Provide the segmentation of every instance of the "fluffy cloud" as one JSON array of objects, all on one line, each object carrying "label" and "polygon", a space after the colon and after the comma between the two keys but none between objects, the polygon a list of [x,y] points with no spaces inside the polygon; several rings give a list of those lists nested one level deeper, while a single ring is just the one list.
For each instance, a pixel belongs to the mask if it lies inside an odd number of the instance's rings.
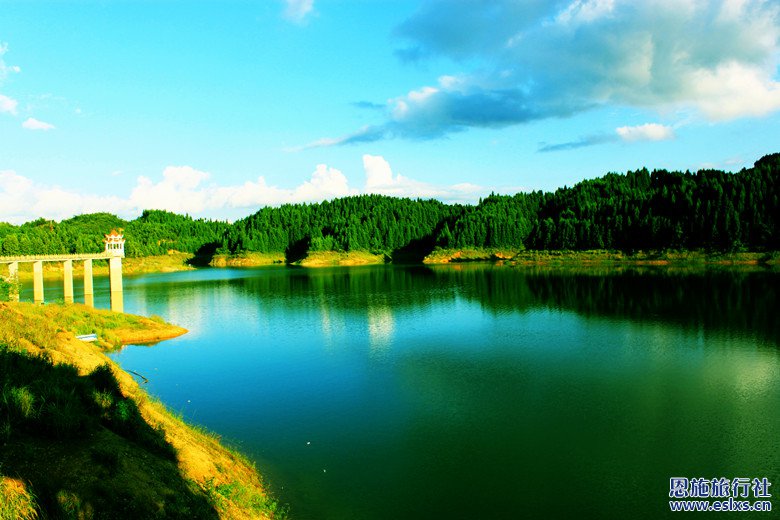
[{"label": "fluffy cloud", "polygon": [[673,139],[675,135],[674,131],[671,127],[653,123],[649,123],[643,125],[628,127],[630,126],[617,127],[616,132],[619,137],[625,141],[631,142],[636,141],[657,141]]},{"label": "fluffy cloud", "polygon": [[310,179],[292,189],[287,189],[269,186],[261,175],[256,181],[248,181],[241,185],[229,186],[220,186],[205,183],[211,175],[188,166],[169,166],[164,170],[162,181],[156,183],[146,177],[139,177],[129,199],[130,206],[135,209],[164,209],[178,213],[201,214],[208,212],[212,213],[227,208],[256,208],[260,206],[304,202],[314,202],[353,194],[358,192],[349,189],[346,177],[338,170],[322,164],[317,166]]},{"label": "fluffy cloud", "polygon": [[0,94],[0,113],[8,113],[14,115],[16,114],[18,102],[15,100],[4,95]]},{"label": "fluffy cloud", "polygon": [[303,22],[306,18],[306,17],[312,13],[313,9],[314,0],[285,0],[286,8],[285,6],[284,16],[289,20],[299,23]]},{"label": "fluffy cloud", "polygon": [[404,60],[417,61],[435,57],[450,58],[461,69],[471,67],[473,72],[439,77],[437,84],[416,89],[388,101],[385,111],[385,121],[340,138],[312,143],[322,146],[369,141],[394,137],[429,139],[474,127],[495,128],[555,117],[565,117],[604,106],[636,107],[659,112],[684,109],[712,121],[765,115],[780,110],[780,83],[777,76],[780,59],[780,4],[766,0],[573,0],[566,2],[498,0],[490,3],[473,0],[431,0],[396,29],[396,35],[409,43],[397,53]]},{"label": "fluffy cloud", "polygon": [[615,0],[575,0],[557,15],[557,21],[564,25],[576,25],[585,23],[589,23],[608,16],[613,12],[615,5]]},{"label": "fluffy cloud", "polygon": [[325,199],[330,199],[355,194],[356,190],[351,190],[348,186],[348,181],[341,171],[334,168],[330,168],[323,164],[319,164],[312,176],[311,180],[305,182],[300,186],[294,190],[292,197],[295,201],[313,201]]},{"label": "fluffy cloud", "polygon": [[405,180],[399,175],[394,178],[390,165],[382,156],[373,156],[367,154],[363,156],[363,162],[366,179],[365,187],[367,192],[376,192],[373,190],[379,190],[389,188],[396,184],[402,183]]},{"label": "fluffy cloud", "polygon": [[107,197],[92,195],[85,195],[73,190],[64,189],[58,186],[44,185],[33,181],[10,170],[0,171],[0,221],[20,223],[40,217],[59,219],[65,218],[84,212],[99,212],[103,211],[126,214],[130,210],[128,202],[117,197]]},{"label": "fluffy cloud", "polygon": [[620,141],[628,142],[649,141],[660,141],[674,139],[675,133],[672,127],[663,125],[656,123],[646,123],[646,124],[634,126],[625,126],[616,128],[614,134],[596,134],[580,138],[580,140],[555,144],[542,144],[538,151],[541,152],[552,152],[575,149]]},{"label": "fluffy cloud", "polygon": [[464,183],[447,186],[437,186],[407,178],[398,174],[394,175],[389,163],[381,156],[363,155],[363,165],[366,178],[364,193],[373,193],[400,197],[423,198],[434,198],[448,202],[472,202],[479,197],[491,191],[483,187],[468,183]]},{"label": "fluffy cloud", "polygon": [[[8,46],[7,43],[0,43],[0,86],[10,73],[16,73],[20,72],[20,68],[17,66],[10,66],[6,64],[3,58],[8,50]],[[10,97],[0,94],[0,113],[8,113],[14,116],[17,112],[17,108],[18,102]]]},{"label": "fluffy cloud", "polygon": [[435,198],[449,202],[472,202],[494,190],[470,184],[458,184],[450,186],[437,186],[417,181],[393,173],[388,162],[381,156],[364,155],[363,162],[366,179],[363,190],[350,187],[347,179],[341,171],[323,164],[318,165],[309,179],[293,188],[284,188],[268,185],[262,176],[239,185],[221,186],[209,182],[211,175],[188,166],[169,166],[163,171],[161,180],[156,181],[144,176],[139,176],[128,197],[90,195],[71,189],[37,183],[13,171],[0,171],[0,222],[20,223],[42,217],[60,220],[78,214],[105,211],[129,218],[136,217],[143,209],[159,209],[194,215],[222,218],[239,213],[243,216],[263,206],[274,206],[287,203],[318,202],[324,200],[363,193],[376,193],[397,196]]},{"label": "fluffy cloud", "polygon": [[780,84],[773,79],[768,71],[762,68],[735,62],[721,64],[713,70],[698,70],[692,76],[692,82],[696,87],[691,89],[699,99],[698,108],[712,120],[725,120],[748,116],[762,116],[780,109]]},{"label": "fluffy cloud", "polygon": [[39,130],[46,131],[50,130],[55,129],[55,126],[49,123],[44,122],[31,117],[22,123],[22,127],[26,129],[33,130]]},{"label": "fluffy cloud", "polygon": [[209,177],[208,173],[197,170],[189,166],[168,166],[163,172],[163,180],[156,183],[144,176],[138,177],[136,186],[132,191],[129,198],[130,206],[134,208],[163,209],[179,213],[188,213],[195,214],[202,213],[207,207],[208,193],[199,185]]},{"label": "fluffy cloud", "polygon": [[16,66],[7,65],[2,57],[8,52],[8,44],[3,42],[0,46],[0,81],[2,81],[11,73],[18,73],[21,71],[20,67]]}]

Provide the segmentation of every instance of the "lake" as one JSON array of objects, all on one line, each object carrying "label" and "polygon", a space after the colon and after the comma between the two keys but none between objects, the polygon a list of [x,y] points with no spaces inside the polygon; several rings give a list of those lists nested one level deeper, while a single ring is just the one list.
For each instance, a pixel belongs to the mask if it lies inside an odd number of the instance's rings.
[{"label": "lake", "polygon": [[[780,365],[779,274],[771,271],[718,269],[694,271],[666,268],[573,270],[462,264],[443,266],[382,266],[322,269],[274,268],[205,270],[125,278],[125,312],[160,316],[191,331],[185,336],[153,346],[131,346],[112,356],[120,365],[148,377],[147,390],[190,421],[206,426],[255,461],[277,498],[290,505],[292,519],[511,519],[530,517],[658,518],[669,514],[669,478],[765,477],[780,486]],[[96,305],[108,308],[107,281],[97,279]],[[47,298],[57,297],[57,286],[48,284]]]}]

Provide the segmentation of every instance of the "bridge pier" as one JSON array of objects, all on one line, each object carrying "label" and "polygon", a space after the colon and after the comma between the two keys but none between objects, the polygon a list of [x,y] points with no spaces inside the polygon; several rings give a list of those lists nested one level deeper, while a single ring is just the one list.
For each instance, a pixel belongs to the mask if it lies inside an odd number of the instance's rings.
[{"label": "bridge pier", "polygon": [[44,304],[44,285],[43,262],[63,262],[63,299],[66,304],[74,301],[73,261],[84,261],[84,304],[94,308],[93,259],[108,260],[109,268],[110,298],[111,311],[123,312],[123,287],[122,258],[118,256],[93,255],[89,258],[83,258],[88,255],[44,255],[37,257],[0,257],[0,263],[8,263],[9,280],[12,284],[9,300],[19,301],[19,292],[18,275],[20,262],[33,263],[33,301],[37,304]]},{"label": "bridge pier", "polygon": [[117,312],[123,312],[123,294],[122,271],[122,261],[121,257],[111,257],[109,260],[109,276],[110,290],[111,310]]},{"label": "bridge pier", "polygon": [[65,303],[74,303],[73,271],[73,260],[64,260],[63,263],[63,298]]},{"label": "bridge pier", "polygon": [[111,311],[123,312],[122,258],[124,257],[124,238],[120,231],[113,230],[104,237],[105,252],[101,253],[39,255],[5,256],[0,256],[0,264],[9,264],[9,280],[12,285],[9,298],[14,301],[19,301],[19,263],[33,263],[33,301],[37,304],[44,304],[43,262],[63,262],[63,298],[66,303],[74,303],[73,262],[84,261],[84,304],[94,308],[93,265],[93,260],[108,260],[109,268],[110,296]]},{"label": "bridge pier", "polygon": [[9,265],[9,276],[8,280],[12,285],[10,289],[9,296],[9,301],[19,301],[19,285],[18,266],[18,262],[10,262]]},{"label": "bridge pier", "polygon": [[42,304],[44,300],[43,273],[43,262],[39,260],[33,262],[33,299],[34,303],[38,304]]},{"label": "bridge pier", "polygon": [[92,260],[87,258],[84,262],[84,304],[90,307],[94,307],[94,296],[93,281]]}]

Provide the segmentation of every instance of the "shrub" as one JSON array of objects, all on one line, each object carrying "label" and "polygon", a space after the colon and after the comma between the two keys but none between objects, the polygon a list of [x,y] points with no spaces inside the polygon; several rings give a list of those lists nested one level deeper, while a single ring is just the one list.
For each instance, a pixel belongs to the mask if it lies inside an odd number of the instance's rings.
[{"label": "shrub", "polygon": [[121,396],[121,392],[117,381],[109,364],[105,363],[98,366],[90,373],[88,377],[98,391],[102,392],[106,392],[110,395]]},{"label": "shrub", "polygon": [[105,413],[109,411],[112,407],[114,403],[114,399],[111,393],[109,392],[95,390],[92,394],[93,399],[98,408]]},{"label": "shrub", "polygon": [[12,284],[4,279],[0,277],[0,301],[9,301],[12,288]]},{"label": "shrub", "polygon": [[56,500],[60,515],[64,518],[70,519],[83,518],[94,518],[94,513],[89,505],[84,505],[79,497],[75,493],[63,490],[56,493]]},{"label": "shrub", "polygon": [[73,390],[68,391],[56,386],[52,391],[48,401],[44,406],[41,415],[41,421],[44,431],[56,438],[72,438],[84,431],[89,423],[89,416],[83,404]]},{"label": "shrub", "polygon": [[3,400],[8,410],[10,416],[14,416],[22,420],[28,420],[32,419],[36,416],[35,403],[35,397],[26,386],[21,387],[14,387],[8,388],[3,391]]}]

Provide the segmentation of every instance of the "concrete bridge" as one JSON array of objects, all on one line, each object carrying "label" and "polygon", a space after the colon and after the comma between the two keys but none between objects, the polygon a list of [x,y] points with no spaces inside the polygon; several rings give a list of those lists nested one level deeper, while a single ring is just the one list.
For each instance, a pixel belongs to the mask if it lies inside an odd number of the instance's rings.
[{"label": "concrete bridge", "polygon": [[91,253],[66,255],[44,255],[10,256],[0,257],[0,264],[8,264],[8,278],[12,283],[14,288],[10,298],[18,301],[19,263],[33,263],[33,299],[35,303],[44,303],[43,274],[43,262],[62,262],[63,268],[64,282],[63,288],[64,302],[69,303],[74,303],[73,276],[73,262],[84,261],[84,303],[89,306],[94,306],[94,296],[92,266],[93,260],[109,260],[109,273],[111,310],[123,313],[122,261],[124,254],[124,240],[123,235],[113,231],[104,238],[105,252],[95,254]]}]

